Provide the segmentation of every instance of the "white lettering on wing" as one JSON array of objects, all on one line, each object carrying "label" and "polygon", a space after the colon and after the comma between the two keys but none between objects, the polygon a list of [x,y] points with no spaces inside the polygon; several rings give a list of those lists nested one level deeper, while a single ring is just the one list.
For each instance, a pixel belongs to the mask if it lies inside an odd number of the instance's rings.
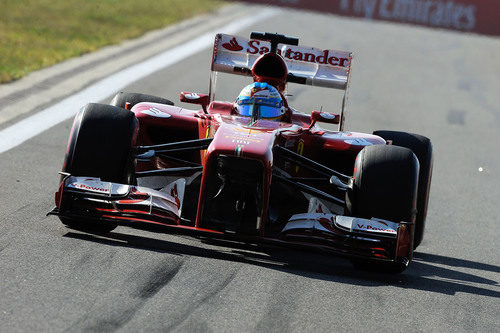
[{"label": "white lettering on wing", "polygon": [[69,187],[94,192],[110,194],[110,183],[102,182],[98,180],[92,179],[85,179],[87,180],[73,182],[69,184]]}]

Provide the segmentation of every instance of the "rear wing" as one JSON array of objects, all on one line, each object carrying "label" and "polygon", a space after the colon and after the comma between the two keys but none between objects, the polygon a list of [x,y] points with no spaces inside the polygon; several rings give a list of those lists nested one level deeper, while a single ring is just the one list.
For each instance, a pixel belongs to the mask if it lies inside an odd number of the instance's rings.
[{"label": "rear wing", "polygon": [[[289,74],[287,81],[301,84],[346,90],[348,85],[350,69],[352,57],[352,53],[347,51],[325,50],[303,46],[298,46],[283,44],[278,44],[276,52],[282,56],[287,66]],[[267,41],[246,38],[223,34],[217,34],[215,39],[212,66],[212,71],[251,76],[251,69],[257,58],[271,49],[271,43]]]},{"label": "rear wing", "polygon": [[[352,52],[324,49],[279,43],[276,48],[276,52],[281,55],[288,69],[287,82],[344,90],[339,130],[343,130],[344,117],[352,58]],[[212,73],[210,82],[209,93],[210,99],[213,100],[215,96],[216,75],[213,73],[220,72],[248,76],[252,76],[251,70],[255,62],[262,54],[267,53],[271,50],[271,42],[265,40],[253,39],[224,34],[217,34],[215,38],[211,69]]]}]

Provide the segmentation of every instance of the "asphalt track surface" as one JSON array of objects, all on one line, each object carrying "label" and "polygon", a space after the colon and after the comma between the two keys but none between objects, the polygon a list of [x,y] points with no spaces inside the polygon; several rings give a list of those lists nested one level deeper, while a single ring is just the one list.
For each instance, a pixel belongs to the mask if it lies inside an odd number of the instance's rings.
[{"label": "asphalt track surface", "polygon": [[[499,39],[380,23],[370,23],[331,16],[287,10],[244,29],[239,34],[246,35],[252,30],[279,32],[300,37],[303,44],[327,48],[349,49],[355,52],[349,107],[349,129],[369,132],[379,129],[403,130],[422,134],[432,138],[435,153],[434,172],[425,239],[415,254],[414,261],[404,274],[391,276],[354,270],[346,259],[282,249],[221,244],[183,236],[156,233],[122,227],[105,236],[81,233],[67,229],[54,217],[44,216],[51,208],[71,123],[66,121],[0,155],[0,332],[27,331],[294,331],[381,332],[390,331],[461,332],[498,332],[500,307],[498,230],[500,186],[500,84]],[[125,90],[145,92],[177,100],[179,90],[207,92],[211,52],[208,48],[130,85]],[[330,90],[290,86],[290,103],[304,112],[322,106],[330,112]],[[240,82],[230,81],[227,86],[238,86]]]}]

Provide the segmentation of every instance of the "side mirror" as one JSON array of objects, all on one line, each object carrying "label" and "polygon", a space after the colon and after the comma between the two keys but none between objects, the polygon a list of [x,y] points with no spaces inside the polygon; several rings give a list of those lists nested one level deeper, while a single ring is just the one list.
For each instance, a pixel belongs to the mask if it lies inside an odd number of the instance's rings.
[{"label": "side mirror", "polygon": [[201,94],[190,92],[181,92],[180,97],[180,101],[188,103],[201,105],[205,113],[207,113],[206,109],[210,102],[210,99],[209,95],[205,94]]},{"label": "side mirror", "polygon": [[316,110],[313,110],[310,116],[311,120],[311,124],[309,125],[309,129],[311,129],[317,121],[325,123],[335,124],[339,124],[340,120],[340,115],[325,112],[321,112]]}]

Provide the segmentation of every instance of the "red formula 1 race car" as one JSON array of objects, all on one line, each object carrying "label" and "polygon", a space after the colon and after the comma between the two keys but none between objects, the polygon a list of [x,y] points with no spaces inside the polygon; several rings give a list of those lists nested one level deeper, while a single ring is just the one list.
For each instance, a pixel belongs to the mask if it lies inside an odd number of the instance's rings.
[{"label": "red formula 1 race car", "polygon": [[[403,271],[412,259],[413,250],[422,241],[432,169],[432,147],[429,139],[419,135],[392,131],[378,131],[371,135],[344,130],[344,107],[352,57],[350,52],[337,51],[298,46],[298,39],[276,34],[253,32],[250,39],[221,34],[215,37],[209,95],[181,92],[181,101],[201,105],[200,111],[184,109],[161,97],[132,93],[118,93],[109,105],[88,104],[77,114],[70,136],[59,188],[55,196],[56,206],[52,212],[68,227],[91,232],[109,232],[119,225],[159,225],[200,235],[260,244],[265,243],[313,248],[350,257],[353,263],[395,272]],[[285,90],[288,82],[339,89],[344,94],[340,114],[313,111],[309,114],[299,113],[289,105],[285,97]],[[253,82],[242,90],[236,101],[227,102],[215,100],[215,80],[217,71],[251,77]],[[323,130],[318,126],[318,122],[338,124],[338,131]]]}]

